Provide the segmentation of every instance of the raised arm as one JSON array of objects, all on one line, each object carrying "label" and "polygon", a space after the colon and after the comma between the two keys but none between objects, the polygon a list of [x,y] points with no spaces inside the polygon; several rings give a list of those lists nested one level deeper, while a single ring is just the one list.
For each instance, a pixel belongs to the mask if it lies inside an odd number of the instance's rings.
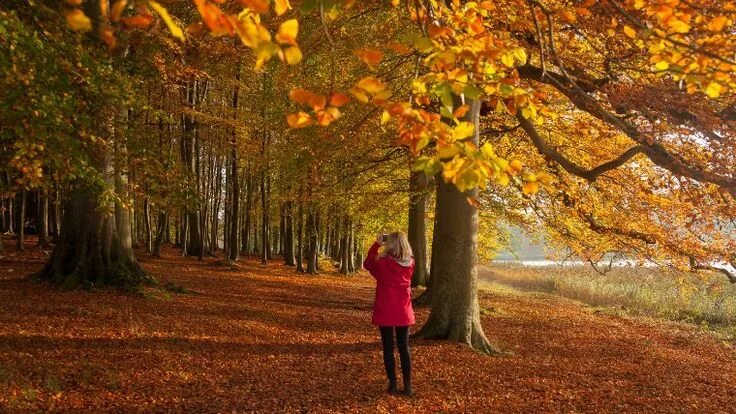
[{"label": "raised arm", "polygon": [[363,267],[371,273],[375,279],[376,275],[374,273],[377,267],[376,259],[378,256],[378,251],[381,245],[375,241],[368,251],[368,252],[363,264]]}]

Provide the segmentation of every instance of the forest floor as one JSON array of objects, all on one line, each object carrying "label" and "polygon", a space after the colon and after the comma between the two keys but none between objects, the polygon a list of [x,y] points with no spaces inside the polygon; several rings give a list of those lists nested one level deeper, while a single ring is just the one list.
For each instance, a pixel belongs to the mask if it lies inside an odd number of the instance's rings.
[{"label": "forest floor", "polygon": [[[42,266],[45,255],[29,245],[28,252],[16,254],[8,240],[5,253],[0,255],[0,412],[54,411],[119,412],[243,412],[386,413],[465,412],[498,413],[583,412],[732,413],[736,404],[736,348],[690,325],[605,314],[574,301],[550,295],[502,289],[481,292],[483,326],[490,339],[507,352],[505,356],[491,357],[475,353],[463,345],[441,341],[411,340],[416,397],[387,396],[377,330],[369,324],[374,282],[365,272],[348,278],[331,272],[318,276],[300,275],[276,261],[265,267],[248,258],[232,268],[211,257],[203,262],[178,256],[177,251],[168,248],[160,259],[139,255],[143,266],[160,280],[184,287],[184,294],[150,288],[137,295],[95,290],[59,291],[25,277]],[[418,309],[418,325],[427,319],[428,309]]]}]

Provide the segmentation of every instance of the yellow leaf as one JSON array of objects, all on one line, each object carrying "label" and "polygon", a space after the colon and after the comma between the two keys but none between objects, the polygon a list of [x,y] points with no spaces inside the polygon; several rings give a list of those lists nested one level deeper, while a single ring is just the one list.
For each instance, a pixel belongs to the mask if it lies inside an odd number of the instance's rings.
[{"label": "yellow leaf", "polygon": [[632,39],[636,39],[637,38],[637,34],[636,30],[627,25],[624,25],[623,30],[625,35],[630,38]]},{"label": "yellow leaf", "polygon": [[312,125],[313,121],[309,114],[302,112],[287,115],[287,122],[291,128],[303,128]]},{"label": "yellow leaf", "polygon": [[284,50],[284,56],[287,64],[292,65],[298,64],[302,59],[302,52],[298,46],[291,46]]},{"label": "yellow leaf", "polygon": [[91,19],[84,14],[80,9],[76,9],[76,8],[66,13],[66,19],[67,23],[72,30],[77,31],[86,32],[92,30],[92,24]]},{"label": "yellow leaf", "polygon": [[473,135],[474,131],[474,125],[468,122],[460,122],[453,130],[452,135],[455,140],[460,140],[464,139]]},{"label": "yellow leaf", "polygon": [[277,15],[281,16],[282,15],[288,10],[292,8],[290,4],[289,0],[275,0],[274,8]]},{"label": "yellow leaf", "polygon": [[496,183],[502,186],[506,186],[510,183],[510,178],[508,174],[504,173],[503,173],[499,175],[498,175],[495,180]]},{"label": "yellow leaf", "polygon": [[689,29],[691,28],[689,24],[681,20],[672,19],[668,24],[675,32],[680,33],[687,33],[691,30]]},{"label": "yellow leaf", "polygon": [[655,70],[660,71],[664,71],[668,69],[669,67],[669,66],[668,62],[664,61],[658,61],[655,66]]},{"label": "yellow leaf", "polygon": [[291,19],[286,21],[281,24],[276,35],[276,39],[279,43],[284,44],[296,45],[296,39],[298,34],[299,26],[298,20],[295,19]]},{"label": "yellow leaf", "polygon": [[177,23],[173,21],[166,8],[165,8],[155,1],[149,1],[149,4],[154,11],[159,14],[162,19],[166,24],[172,35],[177,38],[181,40],[185,40],[184,34],[182,30]]},{"label": "yellow leaf", "polygon": [[440,160],[445,160],[450,159],[454,157],[459,154],[460,150],[456,145],[444,145],[442,146],[438,146],[437,150],[437,154]]},{"label": "yellow leaf", "polygon": [[509,67],[513,67],[514,63],[514,59],[512,55],[510,54],[505,54],[501,56],[501,61],[505,66]]},{"label": "yellow leaf", "polygon": [[718,98],[721,94],[723,90],[723,86],[721,84],[714,82],[712,82],[706,87],[705,92],[710,98]]}]

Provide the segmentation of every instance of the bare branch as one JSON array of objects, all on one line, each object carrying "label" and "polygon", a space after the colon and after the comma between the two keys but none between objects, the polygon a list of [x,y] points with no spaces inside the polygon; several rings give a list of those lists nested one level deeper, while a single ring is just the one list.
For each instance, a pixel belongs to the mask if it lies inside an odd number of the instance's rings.
[{"label": "bare branch", "polygon": [[639,154],[645,153],[646,149],[640,145],[635,146],[629,149],[613,160],[604,163],[591,169],[586,169],[576,164],[548,145],[542,138],[532,123],[518,112],[517,117],[521,126],[525,131],[539,152],[548,159],[556,162],[569,173],[585,179],[591,182],[595,181],[600,175],[608,171],[622,166],[635,156]]}]

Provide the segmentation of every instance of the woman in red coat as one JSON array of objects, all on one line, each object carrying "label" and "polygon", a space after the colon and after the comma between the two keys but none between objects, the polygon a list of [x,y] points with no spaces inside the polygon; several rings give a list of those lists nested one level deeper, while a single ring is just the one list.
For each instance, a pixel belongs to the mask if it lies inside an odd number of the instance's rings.
[{"label": "woman in red coat", "polygon": [[[411,383],[411,365],[409,348],[408,344],[409,326],[415,324],[415,319],[411,302],[411,283],[414,267],[411,247],[405,234],[401,232],[395,232],[390,234],[379,236],[369,250],[363,265],[377,281],[376,292],[372,320],[372,324],[379,326],[383,349],[384,363],[389,382],[388,392],[394,394],[398,392],[395,369],[394,348],[394,332],[396,335],[396,341],[399,352],[404,386],[404,394],[409,396],[413,395]],[[379,254],[379,248],[385,245],[384,251]]]}]

